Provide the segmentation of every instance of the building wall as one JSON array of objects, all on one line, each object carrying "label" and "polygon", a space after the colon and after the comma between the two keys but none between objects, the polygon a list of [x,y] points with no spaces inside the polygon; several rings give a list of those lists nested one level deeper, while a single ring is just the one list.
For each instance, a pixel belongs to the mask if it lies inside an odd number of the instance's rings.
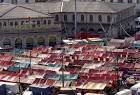
[{"label": "building wall", "polygon": [[[23,3],[26,3],[26,0],[0,0],[1,3],[2,1],[7,3],[18,2],[14,4],[23,4]],[[121,0],[78,0],[78,1],[91,1],[91,2],[94,2],[94,1],[103,1],[103,2],[114,2],[114,3],[118,3],[118,2],[121,3],[120,1],[121,1]],[[35,2],[46,2],[48,1],[51,2],[51,1],[62,1],[62,0],[28,0],[29,3],[35,3]],[[136,3],[136,4],[139,4],[140,3],[140,0],[132,0],[132,3]],[[122,3],[129,3],[129,0],[122,0]],[[130,1],[131,1],[131,0]],[[131,2],[130,3],[131,3]]]},{"label": "building wall", "polygon": [[[124,28],[125,29],[131,28],[130,27],[132,24],[133,26],[134,17],[135,13],[134,12],[134,7],[115,13],[96,13],[92,12],[88,13],[77,13],[77,31],[84,32],[89,32],[89,31],[94,33],[99,34],[103,36],[105,36],[105,32],[109,32],[109,36],[116,37],[117,37],[123,33],[123,29],[120,28],[120,23]],[[75,30],[74,27],[74,22],[73,17],[74,13],[56,13],[58,14],[53,14],[54,16],[58,15],[59,19],[59,21],[55,20],[57,21],[54,23],[59,23],[63,24],[63,26],[66,30],[66,32],[71,32],[73,35]],[[81,15],[85,16],[84,17],[84,21],[81,21]],[[102,17],[102,21],[99,21],[99,15],[103,16]],[[90,20],[90,15],[94,16],[93,17],[93,21]],[[110,21],[107,21],[107,16],[110,16]],[[67,20],[64,20],[64,16],[67,16]],[[100,31],[98,30],[103,30],[103,27],[105,31],[104,31]],[[94,31],[90,31],[91,30],[92,30]],[[111,24],[111,28],[110,26]]]},{"label": "building wall", "polygon": [[[133,1],[131,2],[131,0],[79,0],[80,1],[96,1],[109,2],[118,3],[140,3],[140,0],[132,0]],[[130,1],[130,2],[129,2],[129,1]]]},{"label": "building wall", "polygon": [[30,3],[34,3],[35,1],[36,0],[0,0],[0,2],[2,2],[14,4],[22,4],[27,3],[26,1],[28,1],[29,4]]},{"label": "building wall", "polygon": [[[22,41],[22,48],[26,48],[27,46],[26,42],[28,41],[25,41],[29,38],[33,40],[33,46],[35,46],[39,45],[38,42],[38,41],[41,36],[41,39],[45,40],[44,45],[49,45],[49,37],[52,36],[56,37],[56,43],[60,43],[60,31],[59,33],[60,25],[58,24],[54,24],[54,18],[50,17],[45,18],[46,17],[42,18],[31,18],[30,20],[28,19],[23,18],[25,19],[20,18],[22,19],[1,19],[0,22],[0,41],[1,39],[0,44],[0,46],[4,47],[8,45],[4,45],[4,41],[8,40],[6,39],[10,40],[11,44],[10,47],[15,47],[15,42],[17,38],[20,38]],[[46,23],[44,25],[44,21],[45,19]],[[13,25],[11,27],[11,23],[12,21]],[[23,25],[20,24],[24,21]],[[38,24],[38,21],[40,21],[40,24]],[[18,24],[18,25],[14,23],[17,22]],[[47,23],[50,21],[51,21],[51,23]],[[3,24],[6,23],[6,26]],[[35,25],[35,27],[31,26],[34,25]]]},{"label": "building wall", "polygon": [[1,33],[0,38],[1,42],[0,40],[0,46],[3,47],[7,47],[7,46],[3,44],[5,40],[10,39],[11,43],[11,46],[9,47],[15,47],[16,39],[19,39],[19,37],[22,41],[22,48],[27,48],[27,39],[31,38],[32,40],[33,38],[33,46],[38,46],[39,44],[38,45],[39,38],[43,38],[45,40],[45,44],[43,45],[49,45],[49,36],[56,36],[57,38],[57,42],[59,45],[60,38],[59,37],[59,33],[55,32],[54,33],[50,32],[52,33],[32,33],[28,34],[30,33],[26,34],[4,34],[4,37]]}]

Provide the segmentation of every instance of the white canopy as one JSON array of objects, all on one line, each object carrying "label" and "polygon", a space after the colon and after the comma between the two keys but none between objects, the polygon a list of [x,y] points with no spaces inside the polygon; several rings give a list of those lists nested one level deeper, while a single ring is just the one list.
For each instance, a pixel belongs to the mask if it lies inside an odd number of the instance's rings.
[{"label": "white canopy", "polygon": [[116,93],[115,95],[132,95],[132,94],[131,90],[127,89],[125,89],[121,91]]}]

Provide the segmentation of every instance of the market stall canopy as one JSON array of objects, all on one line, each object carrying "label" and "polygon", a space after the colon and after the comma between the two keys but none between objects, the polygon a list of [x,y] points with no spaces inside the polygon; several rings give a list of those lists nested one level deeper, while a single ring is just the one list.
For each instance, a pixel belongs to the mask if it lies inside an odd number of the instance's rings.
[{"label": "market stall canopy", "polygon": [[124,90],[118,92],[114,95],[132,95],[132,91],[128,89],[124,89]]},{"label": "market stall canopy", "polygon": [[102,94],[92,93],[87,93],[83,95],[104,95],[106,94]]},{"label": "market stall canopy", "polygon": [[134,85],[129,89],[134,90],[140,89],[140,83],[138,83]]},{"label": "market stall canopy", "polygon": [[63,40],[64,43],[68,45],[72,44],[76,44],[82,41],[83,40]]},{"label": "market stall canopy", "polygon": [[104,88],[105,88],[107,84],[105,83],[97,83],[93,82],[89,82],[84,85],[79,87],[79,88],[84,89],[97,90],[104,90]]},{"label": "market stall canopy", "polygon": [[104,66],[104,63],[94,64],[87,64],[85,63],[82,68],[93,69],[95,69],[102,66],[103,64]]},{"label": "market stall canopy", "polygon": [[140,48],[140,40],[136,41],[135,41],[132,43],[132,47],[139,48]]},{"label": "market stall canopy", "polygon": [[[61,80],[63,76],[61,75],[63,74],[52,74],[54,75],[51,74],[46,76],[47,79],[56,80]],[[67,80],[76,80],[78,78],[78,74],[64,74],[64,79]]]},{"label": "market stall canopy", "polygon": [[87,39],[88,43],[96,45],[104,45],[105,41],[103,39],[97,38],[89,38]]},{"label": "market stall canopy", "polygon": [[[62,81],[55,81],[57,82],[53,85],[56,87],[62,87]],[[71,81],[65,81],[64,83],[64,87],[69,87],[71,83]]]}]

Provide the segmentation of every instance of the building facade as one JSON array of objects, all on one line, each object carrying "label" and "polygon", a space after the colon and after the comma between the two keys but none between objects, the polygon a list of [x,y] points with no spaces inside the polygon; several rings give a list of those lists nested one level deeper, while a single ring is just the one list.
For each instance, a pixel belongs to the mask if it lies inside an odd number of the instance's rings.
[{"label": "building facade", "polygon": [[[54,1],[66,1],[64,0],[0,0],[0,2],[10,3],[14,4],[18,4],[29,3],[34,3],[41,2]],[[76,0],[79,1],[93,1],[91,2],[98,1],[108,2],[115,3],[132,3],[139,4],[140,2],[140,0]]]},{"label": "building facade", "polygon": [[54,18],[51,16],[47,14],[40,13],[32,10],[25,7],[12,5],[10,4],[1,4],[0,7],[1,7],[0,14],[1,15],[0,20],[0,46],[3,47],[10,48],[8,47],[25,48],[30,48],[39,45],[50,45],[59,43],[60,39],[60,25],[56,24],[54,24]]},{"label": "building facade", "polygon": [[[61,42],[61,38],[64,37],[74,37],[75,29],[75,17],[74,12],[75,14],[75,9],[74,2],[68,1],[70,2],[57,2],[41,3],[29,4],[17,5],[1,3],[0,6],[0,46],[5,47],[27,48],[39,45],[51,45],[56,44]],[[98,34],[102,37],[111,37],[116,38],[125,34],[124,30],[126,30],[132,27],[134,19],[134,7],[136,7],[132,4],[119,4],[115,3],[93,2],[77,2],[77,21],[76,19],[77,24],[77,28],[76,32],[81,33],[89,33],[87,32]]]},{"label": "building facade", "polygon": [[[135,13],[134,8],[136,7],[132,4],[123,4],[113,3],[95,2],[79,2],[77,1],[77,22],[77,32],[90,32],[101,35],[103,37],[106,35],[117,38],[116,37],[124,35],[124,29],[126,30],[132,27],[134,19]],[[39,11],[44,13],[49,12],[54,18],[55,16],[55,23],[57,24],[61,24],[62,26],[63,32],[64,30],[65,35],[69,36],[74,35],[75,29],[75,8],[74,4],[75,5],[73,1],[69,1],[65,2],[54,2],[46,3],[42,4],[42,3],[31,4],[27,4],[23,5],[34,10]],[[41,5],[40,9],[36,8]]]},{"label": "building facade", "polygon": [[[125,5],[111,4],[99,2],[95,2],[89,3],[90,2],[85,3],[83,2],[79,2],[79,4],[77,4],[77,31],[82,33],[85,32],[89,32],[91,33],[100,35],[102,37],[112,37],[116,38],[125,35],[123,28],[126,30],[132,27],[134,18],[134,6],[124,7],[121,6],[125,6]],[[64,8],[61,14],[56,15],[56,23],[57,21],[57,16],[58,16],[61,23],[63,23],[63,26],[65,26],[67,31],[68,31],[74,34],[75,30],[74,25],[74,11],[70,11],[69,9],[71,7],[75,7],[70,5],[68,9],[67,7],[66,9],[65,5],[68,7],[68,5],[66,4],[64,5]],[[114,11],[114,6],[117,9],[115,10]],[[74,5],[73,3],[72,5]],[[111,7],[108,7],[109,6]]]},{"label": "building facade", "polygon": [[5,3],[18,4],[22,4],[35,3],[43,2],[52,1],[59,1],[57,0],[0,0],[0,3]]}]

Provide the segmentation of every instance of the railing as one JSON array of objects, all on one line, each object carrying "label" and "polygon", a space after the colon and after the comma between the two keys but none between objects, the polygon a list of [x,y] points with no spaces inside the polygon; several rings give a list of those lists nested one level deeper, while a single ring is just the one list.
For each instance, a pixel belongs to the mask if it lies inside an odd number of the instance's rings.
[{"label": "railing", "polygon": [[37,26],[37,25],[34,27],[31,26],[33,25],[21,25],[14,27],[6,27],[8,28],[4,27],[6,28],[1,28],[0,30],[0,34],[3,33],[24,33],[22,32],[26,33],[29,32],[27,33],[32,32],[43,32],[47,31],[45,32],[49,31],[53,32],[51,31],[57,31],[61,29],[61,25],[59,24],[55,24],[53,25],[43,25]]}]

